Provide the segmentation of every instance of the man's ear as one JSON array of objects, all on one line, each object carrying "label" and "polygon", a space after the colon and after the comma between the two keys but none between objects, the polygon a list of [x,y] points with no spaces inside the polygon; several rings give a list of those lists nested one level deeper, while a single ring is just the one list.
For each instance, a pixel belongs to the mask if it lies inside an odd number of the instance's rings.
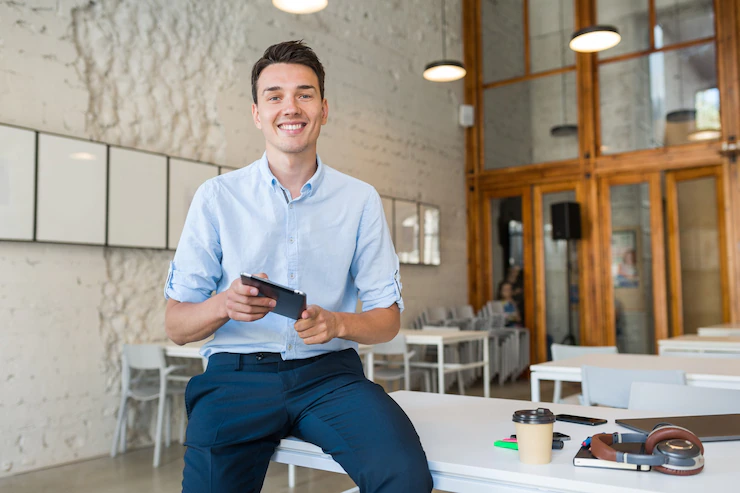
[{"label": "man's ear", "polygon": [[262,129],[261,121],[260,119],[259,110],[256,103],[252,103],[252,112],[253,120],[255,125],[258,129]]},{"label": "man's ear", "polygon": [[324,125],[327,123],[329,111],[327,99],[325,97],[322,102],[322,119],[321,124]]}]

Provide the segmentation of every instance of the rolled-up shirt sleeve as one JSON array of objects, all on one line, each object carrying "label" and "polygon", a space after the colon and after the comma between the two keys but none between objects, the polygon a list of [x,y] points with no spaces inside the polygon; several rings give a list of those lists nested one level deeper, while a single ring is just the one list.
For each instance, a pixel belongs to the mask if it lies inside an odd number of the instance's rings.
[{"label": "rolled-up shirt sleeve", "polygon": [[377,308],[388,308],[395,302],[402,312],[404,307],[401,292],[402,287],[400,279],[399,266],[399,261],[392,242],[389,228],[386,222],[381,200],[374,188],[365,205],[358,231],[357,244],[351,267],[351,274],[355,280],[363,311],[367,311]]},{"label": "rolled-up shirt sleeve", "polygon": [[209,181],[199,187],[192,200],[174,258],[170,265],[164,289],[165,298],[185,302],[199,303],[208,299],[216,288],[222,276],[221,260],[222,256],[218,225],[214,218],[212,207],[213,184]]}]

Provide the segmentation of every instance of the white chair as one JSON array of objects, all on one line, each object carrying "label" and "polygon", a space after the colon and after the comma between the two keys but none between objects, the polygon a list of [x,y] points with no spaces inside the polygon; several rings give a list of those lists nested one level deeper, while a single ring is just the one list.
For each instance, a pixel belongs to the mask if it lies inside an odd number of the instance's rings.
[{"label": "white chair", "polygon": [[[618,350],[616,346],[576,346],[553,343],[551,346],[552,360],[555,361],[573,358],[588,354],[617,354]],[[554,382],[553,402],[558,403],[563,402],[562,395],[562,382],[558,380]],[[572,403],[579,404],[582,402],[582,395],[577,395]]]},{"label": "white chair", "polygon": [[685,372],[680,370],[641,370],[606,368],[585,365],[581,367],[582,375],[583,404],[587,406],[600,405],[618,408],[627,408],[629,404],[631,387],[634,382],[642,382],[665,383],[681,385],[686,385]]},{"label": "white chair", "polygon": [[[166,424],[166,441],[168,446],[170,441],[170,413],[172,406],[169,399],[175,395],[184,395],[185,388],[183,384],[190,379],[192,375],[175,375],[175,371],[184,370],[188,366],[178,365],[167,365],[163,346],[155,344],[140,344],[134,345],[124,344],[122,354],[121,380],[122,384],[121,400],[110,455],[114,458],[118,451],[124,453],[126,448],[127,414],[126,410],[128,400],[132,399],[145,402],[159,399],[156,425],[153,467],[158,467],[160,462],[163,428]],[[184,442],[185,412],[183,405],[180,424],[180,441]]]},{"label": "white chair", "polygon": [[436,306],[429,308],[425,312],[426,318],[425,324],[436,325],[440,325],[449,318],[448,314],[448,310],[443,307]]},{"label": "white chair", "polygon": [[[422,375],[424,383],[424,391],[428,393],[431,389],[430,375],[428,371],[421,369],[416,369],[412,371],[410,368],[410,360],[415,355],[415,351],[408,351],[404,334],[398,334],[389,342],[374,345],[373,350],[374,356],[385,356],[385,360],[375,360],[374,376],[373,381],[379,380],[391,382],[403,380],[405,390],[411,390],[411,377],[416,374]],[[404,362],[390,360],[393,356],[401,356]]]},{"label": "white chair", "polygon": [[731,414],[740,412],[740,390],[721,389],[660,383],[640,382],[634,382],[631,387],[629,406],[629,410],[646,410],[658,412],[667,416],[688,415]]}]

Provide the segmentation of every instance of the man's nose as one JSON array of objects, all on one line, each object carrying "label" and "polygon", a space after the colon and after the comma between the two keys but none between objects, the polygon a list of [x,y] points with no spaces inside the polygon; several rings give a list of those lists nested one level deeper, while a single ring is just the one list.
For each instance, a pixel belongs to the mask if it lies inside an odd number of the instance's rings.
[{"label": "man's nose", "polygon": [[300,108],[292,98],[290,98],[285,100],[285,104],[283,110],[283,115],[294,115],[300,113]]}]

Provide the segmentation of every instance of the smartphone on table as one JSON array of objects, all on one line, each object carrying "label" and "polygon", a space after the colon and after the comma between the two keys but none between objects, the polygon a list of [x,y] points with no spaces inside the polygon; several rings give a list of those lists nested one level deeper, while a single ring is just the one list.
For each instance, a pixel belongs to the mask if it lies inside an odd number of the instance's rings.
[{"label": "smartphone on table", "polygon": [[271,312],[296,320],[300,319],[302,312],[306,310],[306,294],[303,292],[248,273],[241,273],[241,280],[242,284],[257,288],[259,292],[258,296],[263,296],[276,300],[276,305]]},{"label": "smartphone on table", "polygon": [[568,422],[578,424],[594,426],[608,423],[607,420],[599,418],[595,418],[579,416],[564,414],[556,414],[556,421]]}]

